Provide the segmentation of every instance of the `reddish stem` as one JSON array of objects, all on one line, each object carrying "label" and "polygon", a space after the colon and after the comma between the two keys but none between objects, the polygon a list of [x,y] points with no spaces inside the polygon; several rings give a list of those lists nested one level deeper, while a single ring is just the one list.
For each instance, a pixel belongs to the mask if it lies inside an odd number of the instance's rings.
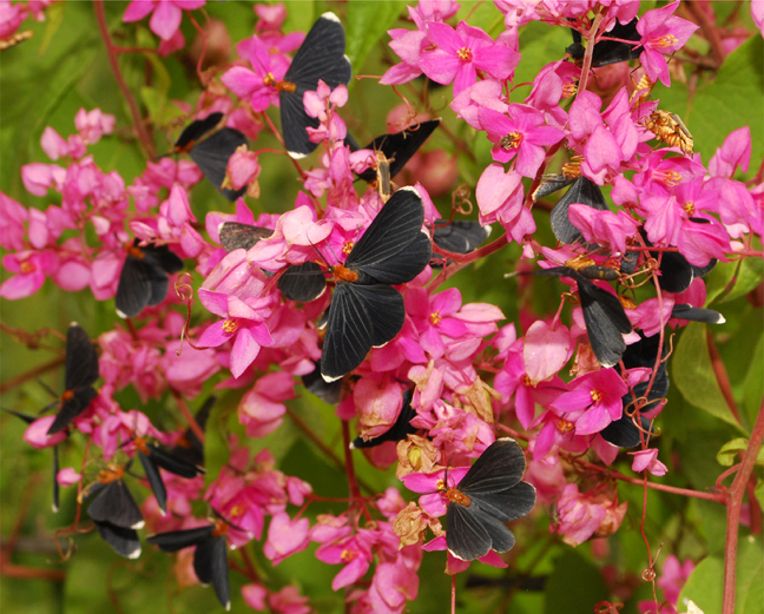
[{"label": "reddish stem", "polygon": [[586,91],[593,58],[593,53],[595,45],[595,42],[601,21],[603,17],[602,13],[598,12],[596,15],[591,28],[587,36],[587,45],[584,56],[581,76],[578,91]]},{"label": "reddish stem", "polygon": [[203,444],[205,440],[205,432],[198,423],[182,397],[178,391],[172,390],[172,394],[175,399],[179,409],[185,420],[188,426],[201,443]]},{"label": "reddish stem", "polygon": [[742,418],[733,396],[731,384],[723,362],[715,345],[711,331],[707,328],[706,335],[707,345],[714,373],[718,384],[728,406],[730,411],[738,424],[743,425]]},{"label": "reddish stem", "polygon": [[724,62],[724,53],[723,46],[718,26],[711,20],[704,10],[704,7],[699,5],[697,2],[685,1],[683,5],[693,18],[700,26],[704,36],[709,43],[711,52],[717,68]]},{"label": "reddish stem", "polygon": [[63,355],[50,361],[12,378],[0,384],[0,394],[3,394],[28,381],[36,378],[63,365],[66,358]]},{"label": "reddish stem", "polygon": [[11,578],[22,579],[45,580],[55,582],[62,582],[66,579],[66,574],[64,570],[54,569],[44,569],[22,566],[13,564],[0,560],[0,575]]},{"label": "reddish stem", "polygon": [[352,451],[350,448],[351,439],[350,437],[349,422],[345,420],[342,420],[342,431],[344,452],[345,464],[345,470],[348,481],[351,499],[357,500],[362,498],[356,477],[354,467],[352,455]]},{"label": "reddish stem", "polygon": [[729,498],[727,504],[727,522],[724,571],[723,614],[734,614],[736,598],[736,561],[740,519],[743,499],[749,479],[751,475],[764,438],[764,402],[759,409],[758,415],[739,469],[731,486],[728,494]]},{"label": "reddish stem", "polygon": [[136,133],[145,155],[151,159],[155,159],[156,153],[152,139],[145,126],[137,103],[123,77],[118,61],[118,52],[111,39],[106,20],[104,6],[104,0],[94,0],[94,9],[100,33],[107,51],[108,58],[117,84],[129,108]]}]

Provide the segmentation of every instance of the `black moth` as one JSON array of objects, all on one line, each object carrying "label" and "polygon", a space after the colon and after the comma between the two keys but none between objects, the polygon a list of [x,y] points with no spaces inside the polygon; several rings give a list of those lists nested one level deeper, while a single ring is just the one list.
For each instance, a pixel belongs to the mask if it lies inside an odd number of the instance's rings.
[{"label": "black moth", "polygon": [[594,353],[602,367],[611,367],[617,364],[626,349],[626,344],[622,336],[632,331],[631,324],[618,297],[595,285],[591,279],[610,279],[618,274],[613,268],[591,265],[579,270],[566,266],[547,269],[541,273],[571,277],[576,281],[588,337]]},{"label": "black moth", "polygon": [[[434,119],[425,121],[396,133],[381,135],[375,138],[362,149],[369,149],[382,154],[389,162],[389,175],[392,179],[400,172],[408,161],[419,149],[440,123],[441,119]],[[369,183],[376,179],[376,171],[372,168],[360,173],[358,177]],[[360,149],[350,137],[345,140],[350,146],[351,150]]]},{"label": "black moth", "polygon": [[[181,438],[170,451],[171,455],[189,465],[196,467],[198,473],[204,472],[204,446],[197,436],[191,428],[187,428],[184,432]],[[216,401],[216,396],[210,396],[205,401],[202,406],[195,415],[196,424],[204,431],[212,409]]]},{"label": "black moth", "polygon": [[675,304],[672,309],[672,318],[676,318],[698,322],[709,324],[722,324],[726,322],[725,317],[720,313],[714,310],[706,308],[696,308],[689,304]]},{"label": "black moth", "polygon": [[462,220],[450,221],[452,222],[438,221],[434,225],[433,240],[436,245],[445,251],[462,254],[466,254],[476,249],[487,239],[491,231],[491,225],[481,225],[478,221]]},{"label": "black moth", "polygon": [[338,380],[330,382],[326,382],[321,376],[319,363],[315,363],[315,369],[309,373],[302,376],[302,382],[306,389],[314,394],[327,403],[335,405],[340,401],[342,386],[342,382]]},{"label": "black moth", "polygon": [[227,547],[225,533],[227,528],[221,520],[214,523],[196,528],[162,533],[148,537],[147,541],[158,546],[162,550],[166,552],[176,552],[187,547],[195,546],[193,562],[194,570],[200,582],[206,585],[212,584],[217,597],[226,610],[230,609],[230,597],[228,576]]},{"label": "black moth", "polygon": [[[604,33],[602,36],[635,41],[635,45],[613,40],[601,40],[595,44],[592,54],[592,67],[598,67],[630,60],[639,57],[642,51],[642,47],[637,45],[641,38],[636,26],[639,18],[635,18],[626,24],[616,21],[612,29]],[[581,33],[575,30],[571,30],[574,43],[566,49],[574,60],[582,60],[585,53]]]},{"label": "black moth", "polygon": [[99,376],[98,355],[86,332],[76,323],[71,323],[68,329],[65,356],[65,376],[64,391],[61,396],[61,404],[59,412],[47,432],[48,436],[54,434],[64,429],[89,406],[91,402],[98,394],[93,385]]},{"label": "black moth", "polygon": [[163,514],[167,512],[167,492],[160,472],[160,468],[164,469],[169,472],[187,478],[192,478],[203,472],[196,465],[188,462],[184,459],[176,456],[171,452],[154,443],[149,443],[141,438],[136,438],[134,442],[136,446],[138,456],[151,489]]},{"label": "black moth", "polygon": [[422,271],[429,261],[431,254],[431,241],[422,230],[424,212],[421,199],[413,188],[403,188],[395,192],[351,250],[344,264],[334,266],[332,271],[337,282],[328,312],[321,362],[321,375],[327,382],[338,379],[358,366],[372,347],[384,345],[395,337],[403,325],[405,313],[402,295],[391,286],[410,281]]},{"label": "black moth", "polygon": [[[624,411],[621,418],[611,423],[600,433],[605,440],[617,446],[627,448],[635,447],[641,443],[640,430],[635,423],[635,418]],[[659,334],[647,338],[640,333],[641,340],[628,346],[622,357],[625,369],[641,367],[653,369],[658,354]],[[661,362],[649,393],[644,400],[645,404],[640,408],[640,412],[644,412],[654,408],[668,393],[669,387],[669,379],[665,364]],[[642,382],[633,387],[633,397],[631,391],[622,398],[624,408],[633,407],[634,398],[643,398],[647,390],[648,382]],[[650,433],[650,421],[640,414],[639,419],[642,432]],[[666,352],[664,347],[664,358]]]},{"label": "black moth", "polygon": [[248,250],[262,239],[270,237],[273,233],[272,229],[236,222],[225,222],[220,225],[219,232],[220,242],[226,251],[230,252],[236,249],[243,249]]},{"label": "black moth", "polygon": [[577,203],[587,205],[598,210],[606,210],[607,206],[601,191],[597,185],[585,177],[580,176],[573,183],[570,188],[554,207],[550,215],[552,231],[559,242],[567,244],[582,240],[580,232],[570,221],[568,217],[568,210],[571,204]]},{"label": "black moth", "polygon": [[141,513],[131,493],[122,479],[125,470],[120,467],[110,467],[101,471],[97,482],[90,492],[90,502],[86,510],[88,515],[94,522],[102,538],[120,555],[131,559],[138,558],[141,553],[140,541],[136,531],[144,526],[144,521]]},{"label": "black moth", "polygon": [[[58,446],[56,445],[52,447],[53,453],[53,476],[52,487],[53,491],[52,496],[52,510],[55,514],[59,511],[60,501],[60,491],[57,479],[59,468],[59,453]],[[36,417],[9,409],[3,410],[17,417],[29,425],[36,421]]]},{"label": "black moth", "polygon": [[195,120],[184,129],[173,147],[176,153],[188,153],[192,159],[202,171],[205,176],[215,187],[222,194],[230,201],[234,201],[246,191],[246,187],[236,190],[222,188],[226,173],[228,162],[232,154],[242,145],[247,145],[247,140],[243,133],[233,128],[224,127],[207,138],[201,139],[218,125],[223,118],[223,113],[215,112],[200,120]]},{"label": "black moth", "polygon": [[396,420],[390,429],[384,433],[372,439],[365,439],[360,436],[351,442],[350,449],[367,448],[375,447],[381,444],[389,441],[396,442],[405,439],[407,435],[415,433],[418,430],[409,423],[417,415],[415,411],[411,406],[412,390],[407,390],[403,395],[403,404],[400,412]]},{"label": "black moth", "polygon": [[447,500],[447,524],[446,541],[449,552],[458,559],[469,561],[484,557],[491,549],[505,553],[515,545],[515,537],[505,524],[509,521],[516,520],[528,514],[534,506],[536,497],[535,488],[527,482],[521,481],[525,468],[525,460],[522,450],[514,440],[507,438],[497,440],[484,451],[456,487],[444,487]]},{"label": "black moth", "polygon": [[309,140],[306,127],[317,128],[320,120],[306,115],[303,100],[305,91],[316,90],[319,80],[323,80],[331,89],[341,84],[347,84],[351,75],[350,63],[345,55],[345,32],[335,13],[325,12],[314,24],[296,53],[282,81],[275,86],[279,89],[281,123],[285,146],[290,156],[294,158],[301,158],[313,151],[317,145]]},{"label": "black moth", "polygon": [[137,238],[128,249],[128,254],[121,272],[116,297],[116,306],[118,315],[122,317],[136,317],[145,307],[159,304],[165,299],[169,283],[168,276],[181,270],[183,265],[181,259],[169,250],[168,246],[139,245]]}]

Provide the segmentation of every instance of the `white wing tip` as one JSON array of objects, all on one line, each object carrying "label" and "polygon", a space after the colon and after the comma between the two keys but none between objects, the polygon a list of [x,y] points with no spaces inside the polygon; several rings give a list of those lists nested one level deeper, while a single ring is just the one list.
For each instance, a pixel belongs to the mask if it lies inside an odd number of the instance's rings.
[{"label": "white wing tip", "polygon": [[287,151],[288,155],[293,159],[298,160],[304,158],[308,155],[307,153],[303,153],[297,152]]},{"label": "white wing tip", "polygon": [[326,19],[337,23],[341,23],[339,19],[335,13],[330,11],[329,11],[322,13],[320,17],[322,19]]},{"label": "white wing tip", "polygon": [[334,376],[328,376],[321,372],[321,376],[325,383],[332,383],[336,381],[341,379],[344,375]]},{"label": "white wing tip", "polygon": [[399,188],[399,191],[409,191],[414,193],[417,197],[421,199],[421,196],[417,189],[413,186],[406,186]]},{"label": "white wing tip", "polygon": [[139,558],[142,552],[140,545],[137,549],[127,554],[127,558],[130,559],[134,560]]},{"label": "white wing tip", "polygon": [[140,521],[130,526],[131,529],[136,530],[142,529],[145,525],[145,521],[144,520],[140,520]]},{"label": "white wing tip", "polygon": [[127,314],[126,314],[117,308],[118,309],[115,309],[117,315],[122,319],[126,319],[128,318]]}]

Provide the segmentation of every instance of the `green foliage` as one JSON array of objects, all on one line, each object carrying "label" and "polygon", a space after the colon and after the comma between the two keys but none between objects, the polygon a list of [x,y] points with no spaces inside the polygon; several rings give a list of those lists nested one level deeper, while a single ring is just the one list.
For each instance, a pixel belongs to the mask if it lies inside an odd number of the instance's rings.
[{"label": "green foliage", "polygon": [[754,172],[764,154],[764,116],[761,112],[760,102],[764,94],[764,40],[759,36],[753,36],[728,56],[715,77],[706,81],[691,95],[686,85],[673,78],[670,89],[658,85],[653,93],[661,100],[661,108],[679,114],[694,136],[695,150],[702,154],[703,160],[707,162],[729,133],[744,126],[750,126],[752,139],[752,163]]},{"label": "green foliage", "polygon": [[608,592],[601,574],[597,568],[574,550],[566,552],[555,561],[554,569],[545,588],[546,597],[544,608],[544,614],[555,614],[559,612],[565,612],[571,614],[591,614],[595,604],[608,597]]},{"label": "green foliage", "polygon": [[397,19],[405,10],[407,3],[401,0],[378,0],[374,2],[348,2],[346,17],[346,25],[347,39],[346,54],[350,60],[354,75],[362,73],[367,57],[372,50],[379,47],[383,40],[387,41],[387,30],[391,28]]}]

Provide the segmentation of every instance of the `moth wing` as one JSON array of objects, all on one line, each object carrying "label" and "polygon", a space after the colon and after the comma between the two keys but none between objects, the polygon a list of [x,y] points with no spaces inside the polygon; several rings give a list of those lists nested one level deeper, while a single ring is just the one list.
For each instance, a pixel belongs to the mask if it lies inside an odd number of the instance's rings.
[{"label": "moth wing", "polygon": [[131,493],[122,480],[117,480],[104,485],[98,484],[93,490],[91,502],[88,507],[87,512],[90,518],[98,522],[108,522],[116,526],[124,528],[138,529],[142,527],[144,523],[141,513]]},{"label": "moth wing", "polygon": [[230,609],[230,597],[228,577],[227,550],[226,539],[221,536],[210,536],[198,543],[194,555],[193,563],[195,572],[200,581],[205,584],[211,584],[220,602],[226,609]]},{"label": "moth wing", "polygon": [[141,544],[137,533],[134,529],[119,527],[107,522],[94,522],[95,525],[102,539],[107,542],[116,553],[128,559],[137,559],[141,553]]},{"label": "moth wing", "polygon": [[196,141],[217,126],[223,118],[223,113],[215,112],[202,119],[198,119],[193,121],[187,126],[183,130],[174,145],[177,150],[184,150],[186,146]]},{"label": "moth wing", "polygon": [[326,282],[323,271],[319,265],[313,262],[307,262],[302,264],[289,266],[279,278],[277,284],[283,295],[288,299],[303,302],[309,302],[318,298],[324,291],[326,287]]},{"label": "moth wing", "polygon": [[324,341],[321,359],[321,374],[325,381],[333,381],[341,377],[358,366],[372,347],[374,338],[374,330],[372,322],[363,300],[355,290],[356,284],[340,283],[335,288],[328,314],[326,335]]},{"label": "moth wing", "polygon": [[511,488],[482,495],[470,495],[474,504],[485,512],[504,522],[518,519],[528,514],[534,506],[536,501],[536,491],[532,485],[521,480]]},{"label": "moth wing", "polygon": [[405,310],[402,296],[398,291],[387,285],[378,284],[372,285],[350,284],[350,291],[357,300],[361,301],[372,325],[372,346],[379,347],[391,341],[400,331],[403,325],[405,317]]},{"label": "moth wing", "polygon": [[149,445],[151,459],[155,465],[164,469],[167,471],[185,478],[192,478],[199,474],[200,472],[197,466],[156,445]]},{"label": "moth wing", "polygon": [[147,263],[132,257],[128,256],[121,271],[115,300],[117,311],[126,317],[135,317],[148,305],[152,295],[152,285],[153,267]]},{"label": "moth wing", "polygon": [[494,442],[483,452],[458,485],[458,489],[471,497],[489,495],[499,491],[510,489],[520,481],[525,470],[526,460],[521,448],[514,440],[507,438],[500,438]]},{"label": "moth wing", "polygon": [[433,239],[434,243],[444,250],[456,253],[466,254],[474,250],[486,240],[490,233],[490,226],[483,225],[476,221],[464,220],[458,220],[444,224],[436,224],[433,235]]},{"label": "moth wing", "polygon": [[150,487],[157,501],[158,506],[164,514],[167,510],[167,492],[158,467],[154,462],[152,458],[143,454],[142,452],[138,452],[138,456]]},{"label": "moth wing", "polygon": [[224,248],[228,252],[241,248],[247,250],[249,249],[262,239],[269,237],[273,234],[273,230],[252,225],[235,222],[224,222],[221,226],[219,232],[220,241]]},{"label": "moth wing", "polygon": [[213,525],[206,525],[199,527],[190,529],[166,532],[153,535],[148,537],[147,541],[159,547],[162,551],[169,552],[175,552],[188,547],[193,546],[210,537],[214,529]]},{"label": "moth wing", "polygon": [[230,201],[234,201],[246,191],[246,187],[236,190],[224,189],[222,185],[226,174],[228,160],[238,147],[247,143],[246,137],[240,131],[230,128],[224,128],[196,145],[189,151],[189,155],[201,170],[205,176],[216,188],[222,194]]},{"label": "moth wing", "polygon": [[568,217],[568,211],[571,204],[576,203],[584,204],[598,210],[606,210],[607,206],[601,191],[597,185],[585,177],[580,175],[573,183],[570,188],[554,207],[550,216],[552,231],[559,242],[569,244],[583,239],[581,233],[570,221]]},{"label": "moth wing", "polygon": [[[435,119],[422,122],[413,127],[404,129],[400,132],[378,136],[364,148],[382,152],[390,162],[390,177],[392,178],[400,172],[408,161],[421,147],[433,132],[440,125],[441,119]],[[358,176],[366,181],[374,181],[376,175],[373,169],[368,169]]]},{"label": "moth wing", "polygon": [[71,390],[92,385],[99,378],[99,365],[97,352],[84,329],[77,324],[71,324],[67,332],[65,367],[65,389]]},{"label": "moth wing", "polygon": [[455,503],[450,503],[447,508],[446,519],[447,524],[446,539],[448,551],[459,560],[470,561],[480,558],[490,551],[492,543],[492,539],[488,532],[479,519],[470,508],[464,507]]},{"label": "moth wing", "polygon": [[64,429],[89,406],[91,402],[99,393],[92,387],[81,388],[76,389],[72,398],[62,402],[61,407],[54,420],[47,432],[48,436],[54,434]]},{"label": "moth wing", "polygon": [[631,332],[631,325],[618,298],[599,288],[589,281],[579,278],[577,281],[587,334],[596,357],[603,367],[611,367],[618,363],[627,347],[621,334]]}]

